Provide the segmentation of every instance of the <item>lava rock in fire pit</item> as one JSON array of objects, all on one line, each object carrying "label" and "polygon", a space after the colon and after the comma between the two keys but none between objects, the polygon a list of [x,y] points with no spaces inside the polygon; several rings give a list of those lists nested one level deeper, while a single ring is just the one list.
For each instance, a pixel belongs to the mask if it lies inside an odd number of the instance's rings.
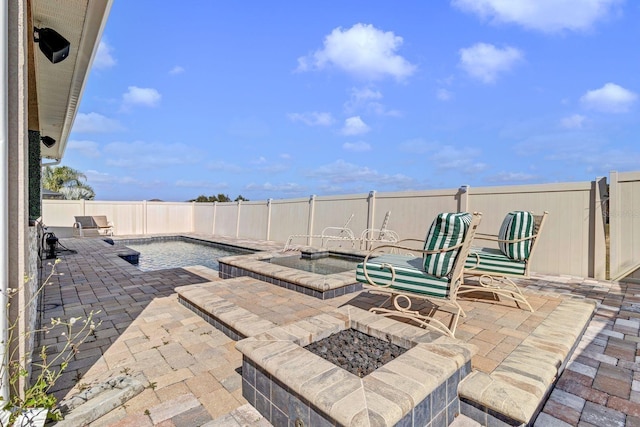
[{"label": "lava rock in fire pit", "polygon": [[368,335],[353,329],[346,329],[316,342],[309,344],[304,348],[359,377],[365,376],[402,354],[408,350],[390,342]]}]

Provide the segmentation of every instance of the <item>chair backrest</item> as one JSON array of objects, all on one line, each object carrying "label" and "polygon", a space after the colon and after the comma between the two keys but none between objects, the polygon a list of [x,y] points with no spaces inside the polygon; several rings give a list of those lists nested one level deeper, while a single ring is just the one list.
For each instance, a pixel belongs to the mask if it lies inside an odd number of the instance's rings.
[{"label": "chair backrest", "polygon": [[[424,250],[431,251],[446,249],[460,245],[464,241],[468,228],[472,221],[472,215],[468,213],[442,213],[436,216],[436,217],[431,225],[424,244]],[[452,250],[425,254],[423,258],[425,272],[436,277],[443,277],[448,275],[452,268],[459,251],[457,248]]]},{"label": "chair backrest", "polygon": [[502,224],[498,237],[501,241],[498,244],[501,251],[504,255],[516,261],[528,261],[531,257],[535,248],[536,241],[544,224],[548,212],[545,211],[542,215],[534,215],[533,213],[524,211],[514,211],[507,214]]},{"label": "chair backrest", "polygon": [[81,224],[79,225],[83,228],[94,228],[98,227],[93,217],[91,216],[75,216],[75,222]]},{"label": "chair backrest", "polygon": [[107,217],[103,215],[99,216],[93,216],[93,218],[96,224],[99,228],[107,228],[111,226],[108,222]]},{"label": "chair backrest", "polygon": [[532,242],[531,239],[534,233],[534,218],[532,213],[525,211],[512,211],[507,214],[500,228],[498,236],[499,240],[498,245],[501,252],[510,259],[517,261],[524,261],[528,259],[530,255],[530,250]]},{"label": "chair backrest", "polygon": [[482,213],[478,212],[474,212],[471,216],[471,220],[457,255],[450,273],[451,280],[450,281],[450,296],[455,299],[458,287],[462,282],[465,263],[471,249],[472,243],[482,218]]},{"label": "chair backrest", "polygon": [[385,240],[386,234],[388,230],[387,229],[390,215],[390,211],[387,211],[383,220],[381,227],[379,231],[378,240]]},{"label": "chair backrest", "polygon": [[[547,216],[549,211],[544,211],[542,215],[534,215],[534,233],[532,237],[532,242],[529,254],[529,258],[531,258],[537,245],[536,245],[541,232],[546,221]],[[527,262],[527,273],[529,268],[530,264]]]}]

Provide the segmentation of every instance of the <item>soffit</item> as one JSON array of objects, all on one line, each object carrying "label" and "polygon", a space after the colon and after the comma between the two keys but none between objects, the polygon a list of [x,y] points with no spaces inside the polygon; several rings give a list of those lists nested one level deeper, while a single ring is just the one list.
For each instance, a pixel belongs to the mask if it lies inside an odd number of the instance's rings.
[{"label": "soffit", "polygon": [[48,148],[41,144],[41,157],[58,160],[62,158],[94,57],[112,4],[112,0],[32,0],[32,8],[33,26],[40,28],[52,28],[70,42],[69,57],[56,64],[52,64],[40,51],[37,45],[33,46],[38,108],[39,128],[42,136],[49,136],[57,141],[53,147]]}]

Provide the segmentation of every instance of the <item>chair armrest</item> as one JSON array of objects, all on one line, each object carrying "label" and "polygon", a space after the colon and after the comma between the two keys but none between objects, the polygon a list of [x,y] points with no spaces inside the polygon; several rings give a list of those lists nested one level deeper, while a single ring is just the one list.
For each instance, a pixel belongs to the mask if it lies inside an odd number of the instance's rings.
[{"label": "chair armrest", "polygon": [[[355,240],[355,236],[352,230],[348,228],[338,227],[325,227],[322,231],[321,235],[325,237],[340,237],[340,234],[344,233],[346,234],[348,238],[353,239]],[[326,232],[329,231],[340,232],[336,235],[327,235]]]},{"label": "chair armrest", "polygon": [[[396,250],[402,250],[419,253],[423,255],[443,253],[458,249],[463,246],[464,242],[457,245],[446,248],[434,250],[428,250],[412,248],[407,246],[403,246],[395,244],[390,244],[382,245],[378,246],[369,252],[364,259],[364,264],[371,256],[378,255],[378,252],[386,253],[380,249],[386,248],[390,248]],[[415,239],[405,239],[400,242],[413,241],[417,241],[422,242],[421,240]]]},{"label": "chair armrest", "polygon": [[497,235],[480,233],[476,233],[473,239],[480,240],[485,240],[492,241],[500,243],[516,243],[524,241],[529,240],[535,239],[539,234],[534,234],[528,237],[517,239],[510,240],[506,239],[499,239]]}]

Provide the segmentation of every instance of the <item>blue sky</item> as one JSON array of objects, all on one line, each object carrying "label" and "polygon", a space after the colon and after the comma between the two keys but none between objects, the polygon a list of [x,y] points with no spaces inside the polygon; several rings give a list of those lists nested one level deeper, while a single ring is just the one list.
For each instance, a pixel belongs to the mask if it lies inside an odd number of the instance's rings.
[{"label": "blue sky", "polygon": [[198,196],[222,193],[257,200],[358,193],[449,188],[593,180],[612,171],[640,170],[640,53],[640,2],[619,0],[523,0],[512,3],[498,0],[406,1],[246,1],[242,2],[115,0],[90,75],[62,164],[84,171],[99,200],[151,200],[184,201]]}]

